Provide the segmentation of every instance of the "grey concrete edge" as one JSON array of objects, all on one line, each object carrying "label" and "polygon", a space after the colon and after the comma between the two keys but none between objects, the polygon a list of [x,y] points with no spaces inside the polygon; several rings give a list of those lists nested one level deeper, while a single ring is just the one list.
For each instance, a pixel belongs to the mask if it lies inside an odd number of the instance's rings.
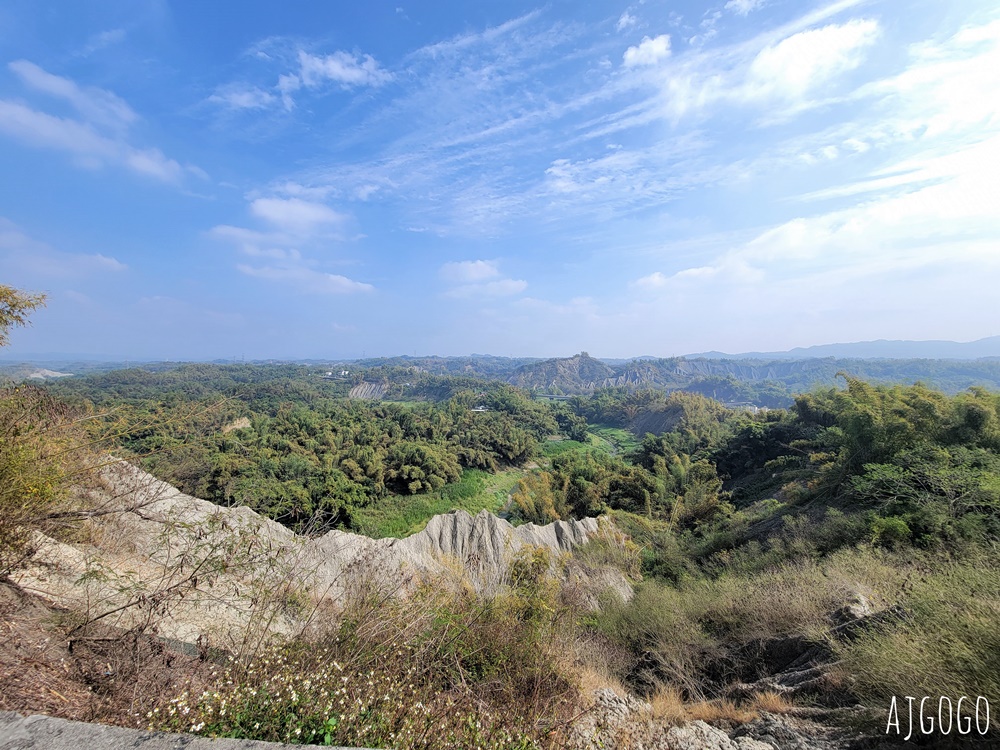
[{"label": "grey concrete edge", "polygon": [[[212,739],[186,734],[175,734],[87,723],[39,715],[24,717],[16,713],[0,711],[0,750],[119,750],[123,748],[140,748],[144,750],[271,750],[320,748],[315,745],[291,745],[250,740]],[[331,750],[367,750],[354,748],[335,747]]]}]

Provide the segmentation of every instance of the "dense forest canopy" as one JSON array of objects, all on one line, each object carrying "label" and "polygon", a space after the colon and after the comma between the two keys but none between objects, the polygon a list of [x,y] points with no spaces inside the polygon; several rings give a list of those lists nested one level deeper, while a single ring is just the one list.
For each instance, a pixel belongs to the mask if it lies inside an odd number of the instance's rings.
[{"label": "dense forest canopy", "polygon": [[[146,468],[189,493],[218,503],[245,505],[296,529],[307,524],[351,528],[352,511],[388,494],[417,494],[438,489],[459,479],[463,469],[495,469],[522,463],[536,453],[538,443],[559,430],[555,410],[506,384],[440,376],[425,376],[409,395],[413,398],[434,399],[401,403],[344,398],[357,379],[328,380],[317,370],[299,366],[191,365],[156,373],[133,369],[52,384],[53,391],[138,426],[123,437],[122,448],[142,459]],[[366,377],[393,382],[413,373],[378,367],[366,372]]]},{"label": "dense forest canopy", "polygon": [[[530,392],[499,381],[484,381],[469,375],[434,375],[393,363],[335,374],[302,365],[187,365],[155,372],[133,368],[50,384],[54,393],[140,426],[122,438],[122,446],[155,473],[192,494],[224,504],[244,504],[293,527],[352,528],[353,512],[383,498],[435,492],[458,481],[465,470],[499,471],[538,462],[511,493],[511,513],[535,522],[621,511],[666,524],[699,560],[753,543],[765,509],[776,519],[808,514],[849,513],[854,525],[843,544],[868,536],[887,544],[941,545],[996,538],[1000,480],[998,395],[977,387],[951,397],[924,386],[877,386],[845,374],[840,385],[798,396],[788,410],[736,411],[698,392],[613,387],[556,401],[533,399]],[[600,428],[632,433],[632,442],[620,449],[590,442]],[[362,382],[383,384],[384,399],[373,401],[347,397]]]}]

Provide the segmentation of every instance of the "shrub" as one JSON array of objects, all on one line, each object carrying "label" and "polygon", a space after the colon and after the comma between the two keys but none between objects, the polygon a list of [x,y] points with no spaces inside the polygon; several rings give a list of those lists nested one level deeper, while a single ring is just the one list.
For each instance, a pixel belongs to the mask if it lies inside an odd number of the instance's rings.
[{"label": "shrub", "polygon": [[875,517],[871,523],[872,544],[894,549],[911,541],[911,529],[904,519],[896,516],[890,517]]},{"label": "shrub", "polygon": [[7,576],[23,564],[33,553],[34,530],[47,519],[65,496],[68,484],[80,468],[75,463],[74,445],[84,441],[75,433],[66,406],[56,401],[37,387],[21,385],[0,389],[0,578]]},{"label": "shrub", "polygon": [[[927,558],[909,570],[912,589],[901,601],[903,616],[864,631],[853,641],[836,643],[835,647],[842,660],[841,668],[853,684],[853,689],[866,704],[878,710],[884,730],[885,711],[892,696],[950,695],[955,702],[961,695],[994,697],[1000,694],[1000,575],[993,561],[984,555],[961,562]],[[993,715],[993,731],[1000,729],[1000,717]]]}]

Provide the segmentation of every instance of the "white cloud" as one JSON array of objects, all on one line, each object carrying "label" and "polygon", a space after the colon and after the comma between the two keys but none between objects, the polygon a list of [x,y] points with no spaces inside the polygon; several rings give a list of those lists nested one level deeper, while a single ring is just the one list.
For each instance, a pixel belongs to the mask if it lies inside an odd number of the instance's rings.
[{"label": "white cloud", "polygon": [[445,263],[439,270],[440,277],[449,282],[463,284],[479,282],[499,276],[500,272],[496,261],[475,260]]},{"label": "white cloud", "polygon": [[503,279],[483,283],[465,284],[446,291],[445,296],[458,299],[473,299],[506,297],[516,295],[524,291],[528,285],[525,280]]},{"label": "white cloud", "polygon": [[251,87],[236,85],[229,85],[221,88],[207,100],[235,110],[262,109],[270,107],[277,99],[274,94],[256,87]]},{"label": "white cloud", "polygon": [[800,98],[810,91],[824,84],[833,78],[861,65],[865,49],[873,44],[880,34],[877,21],[866,19],[855,19],[843,24],[834,24],[798,33],[760,51],[749,67],[743,95],[749,98],[762,98],[777,97],[789,99]]},{"label": "white cloud", "polygon": [[[848,181],[827,185],[795,198],[806,198],[808,209],[736,244],[721,240],[715,259],[698,261],[672,275],[655,273],[632,283],[634,287],[657,292],[642,315],[668,315],[710,299],[714,301],[706,325],[717,325],[733,342],[749,335],[761,342],[760,333],[780,317],[784,341],[759,348],[783,348],[793,343],[857,339],[862,329],[866,338],[953,338],[991,335],[995,289],[1000,280],[1000,217],[996,209],[1000,183],[1000,103],[993,93],[1000,88],[1000,21],[966,28],[948,38],[913,45],[907,68],[857,89],[852,101],[873,104],[866,110],[849,109],[851,119],[791,139],[763,158],[772,171],[810,164],[820,169],[831,160],[870,165],[860,176],[845,163],[835,173],[851,175]],[[782,315],[789,308],[803,311],[794,321]],[[738,350],[746,344],[720,345],[716,348]]]},{"label": "white cloud", "polygon": [[184,168],[177,161],[168,158],[158,149],[153,148],[144,150],[128,149],[125,155],[125,163],[135,171],[161,180],[165,182],[179,182],[184,172]]},{"label": "white cloud", "polygon": [[630,47],[624,52],[623,59],[625,67],[635,67],[655,65],[670,56],[671,48],[669,35],[663,34],[654,38],[644,37],[639,45]]},{"label": "white cloud", "polygon": [[253,200],[250,207],[253,214],[276,226],[299,233],[309,233],[323,226],[340,225],[346,221],[347,216],[336,211],[324,204],[296,198],[258,198]]},{"label": "white cloud", "polygon": [[[377,60],[369,54],[357,55],[345,51],[339,50],[327,55],[316,55],[298,48],[297,57],[298,68],[293,72],[280,74],[275,87],[285,109],[290,111],[295,105],[294,94],[303,88],[318,89],[329,84],[336,84],[345,89],[360,87],[379,87],[392,80],[392,74],[380,66]],[[253,101],[265,107],[275,100],[258,96]]]},{"label": "white cloud", "polygon": [[489,45],[512,35],[535,20],[541,15],[541,11],[536,9],[516,18],[510,20],[496,26],[489,27],[482,31],[459,34],[451,39],[424,46],[415,55],[436,58],[464,53],[470,49],[484,44]]},{"label": "white cloud", "polygon": [[730,10],[741,16],[746,16],[751,12],[759,8],[763,5],[763,0],[729,0],[725,6],[725,10]]},{"label": "white cloud", "polygon": [[49,147],[79,155],[92,157],[101,161],[116,158],[122,149],[114,141],[97,133],[89,126],[76,120],[62,118],[34,110],[20,103],[0,99],[0,131],[35,146]]},{"label": "white cloud", "polygon": [[631,27],[637,23],[637,19],[627,9],[620,17],[616,24],[616,30],[621,31]]},{"label": "white cloud", "polygon": [[796,199],[812,201],[882,193],[935,180],[940,160],[983,140],[1000,130],[1000,99],[990,94],[1000,89],[1000,20],[981,26],[969,27],[941,41],[911,45],[911,61],[905,69],[859,87],[852,96],[853,102],[872,105],[868,111],[852,112],[852,119],[784,141],[760,157],[754,171],[768,172],[837,160],[845,162],[863,154],[867,163],[893,154],[893,159],[843,183],[828,185],[797,195]]},{"label": "white cloud", "polygon": [[456,299],[478,299],[507,297],[519,294],[529,286],[526,281],[501,277],[498,261],[489,260],[475,260],[444,263],[439,270],[439,276],[453,286],[445,292],[445,296]]},{"label": "white cloud", "polygon": [[325,56],[316,56],[300,50],[298,55],[300,64],[299,77],[305,86],[314,88],[329,82],[337,83],[345,87],[362,86],[379,86],[391,80],[391,75],[381,67],[371,55],[356,56],[344,51],[338,51]]},{"label": "white cloud", "polygon": [[[250,212],[270,228],[261,230],[229,225],[218,225],[209,230],[210,236],[234,243],[245,256],[260,260],[264,265],[237,263],[236,268],[245,275],[292,286],[303,292],[321,294],[342,294],[370,291],[376,287],[316,268],[324,264],[310,256],[329,255],[331,239],[339,239],[337,232],[349,218],[323,203],[298,198],[248,197]],[[309,194],[313,191],[295,182],[286,182],[278,188],[279,192]]]},{"label": "white cloud", "polygon": [[522,280],[506,279],[488,282],[480,286],[480,291],[488,296],[508,296],[518,294],[526,289],[528,285],[526,281]]},{"label": "white cloud", "polygon": [[20,102],[0,99],[0,131],[32,146],[60,150],[73,154],[75,165],[91,169],[99,168],[108,163],[118,164],[136,173],[168,183],[179,184],[185,174],[194,174],[204,179],[208,177],[202,169],[192,165],[183,165],[167,157],[158,148],[139,148],[129,142],[126,132],[127,126],[139,118],[123,100],[112,93],[92,87],[82,88],[69,79],[51,74],[29,61],[19,60],[9,64],[9,68],[27,85],[36,90],[69,101],[84,120],[61,117],[37,110]]},{"label": "white cloud", "polygon": [[1000,19],[983,25],[967,27],[941,43],[924,43],[913,45],[910,50],[912,62],[901,74],[867,84],[858,93],[859,97],[885,97],[898,117],[893,129],[906,133],[908,139],[921,132],[925,137],[935,136],[958,130],[971,132],[1000,125],[1000,99],[992,95],[1000,86]]},{"label": "white cloud", "polygon": [[126,38],[126,30],[119,28],[114,29],[101,32],[90,37],[86,45],[80,53],[83,56],[88,56],[111,45],[118,44]]},{"label": "white cloud", "polygon": [[354,192],[355,197],[359,200],[363,201],[367,201],[375,195],[381,190],[381,186],[374,184],[365,184],[357,187]]},{"label": "white cloud", "polygon": [[294,101],[292,94],[297,91],[303,86],[301,80],[297,75],[291,74],[281,74],[278,79],[277,88],[279,92],[284,106],[286,110],[291,110],[294,106]]},{"label": "white cloud", "polygon": [[635,280],[631,285],[645,289],[657,289],[666,285],[668,278],[662,273],[658,271]]},{"label": "white cloud", "polygon": [[9,63],[8,68],[18,76],[24,84],[36,90],[68,101],[87,120],[94,123],[111,127],[127,126],[137,120],[138,116],[121,98],[110,92],[94,87],[82,88],[69,79],[49,73],[34,63],[23,59]]},{"label": "white cloud", "polygon": [[0,257],[4,257],[6,265],[42,279],[89,276],[94,274],[122,272],[128,269],[127,265],[113,257],[99,253],[92,254],[63,252],[32,238],[23,232],[16,224],[0,216]]},{"label": "white cloud", "polygon": [[659,95],[651,101],[658,105],[660,115],[677,122],[689,114],[702,114],[719,104],[766,105],[766,121],[780,121],[844,94],[838,87],[845,74],[860,67],[881,33],[877,20],[857,19],[810,29],[807,24],[823,20],[831,13],[856,4],[858,0],[844,0],[832,6],[823,8],[773,31],[764,32],[753,39],[724,49],[697,53],[660,67],[656,81],[660,87]]},{"label": "white cloud", "polygon": [[296,240],[292,237],[281,232],[261,232],[247,228],[228,225],[218,225],[209,230],[209,234],[216,238],[233,242],[246,256],[284,261],[297,264],[304,259],[299,249],[287,246]]},{"label": "white cloud", "polygon": [[742,246],[718,257],[710,266],[687,269],[675,275],[673,279],[689,278],[714,279],[752,278],[773,280],[810,273],[837,273],[856,279],[885,273],[887,269],[964,267],[975,276],[974,263],[993,257],[1000,238],[1000,221],[996,209],[996,196],[1000,194],[1000,171],[983,166],[1000,163],[1000,133],[976,144],[915,166],[900,162],[895,169],[910,176],[909,181],[895,180],[883,193],[856,205],[815,215],[793,218],[765,231]]},{"label": "white cloud", "polygon": [[374,286],[366,283],[355,281],[341,275],[327,273],[303,267],[278,267],[274,266],[254,267],[239,263],[238,270],[247,275],[265,280],[291,284],[305,292],[325,294],[344,294],[374,291]]}]

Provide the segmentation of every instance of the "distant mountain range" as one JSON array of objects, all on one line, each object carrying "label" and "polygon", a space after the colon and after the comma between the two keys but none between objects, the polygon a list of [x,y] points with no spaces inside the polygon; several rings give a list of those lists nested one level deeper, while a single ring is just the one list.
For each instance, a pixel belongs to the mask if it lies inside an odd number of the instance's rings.
[{"label": "distant mountain range", "polygon": [[1000,358],[1000,336],[993,336],[969,342],[958,342],[939,340],[912,341],[908,340],[881,340],[849,343],[829,344],[796,348],[782,352],[750,352],[731,354],[715,351],[685,355],[686,358],[731,359],[797,360],[828,357],[862,359],[940,359],[973,360],[985,358]]},{"label": "distant mountain range", "polygon": [[[919,381],[953,394],[977,385],[1000,391],[1000,335],[966,343],[943,341],[877,341],[822,345],[781,352],[752,352],[737,354],[710,352],[668,358],[596,359],[585,352],[569,357],[543,359],[481,355],[461,357],[393,357],[323,363],[319,360],[298,360],[299,365],[364,369],[370,381],[403,382],[412,379],[409,374],[414,371],[430,375],[499,380],[538,392],[559,395],[587,394],[601,388],[690,390],[730,403],[746,403],[773,407],[790,405],[793,394],[844,383],[839,373],[881,383],[911,383]],[[78,375],[121,367],[123,363],[49,360],[45,369]],[[38,377],[40,363],[0,361],[0,381]],[[151,372],[177,367],[178,363],[131,363]]]},{"label": "distant mountain range", "polygon": [[685,357],[633,360],[620,364],[611,364],[582,353],[572,357],[552,359],[522,364],[508,374],[493,374],[514,385],[557,395],[585,394],[606,387],[679,389],[697,392],[725,402],[747,403],[773,407],[789,405],[793,394],[843,383],[840,373],[879,383],[912,383],[919,381],[953,394],[976,385],[996,390],[1000,387],[1000,358],[982,358],[974,360],[911,358],[816,357],[796,359],[789,357]]}]

